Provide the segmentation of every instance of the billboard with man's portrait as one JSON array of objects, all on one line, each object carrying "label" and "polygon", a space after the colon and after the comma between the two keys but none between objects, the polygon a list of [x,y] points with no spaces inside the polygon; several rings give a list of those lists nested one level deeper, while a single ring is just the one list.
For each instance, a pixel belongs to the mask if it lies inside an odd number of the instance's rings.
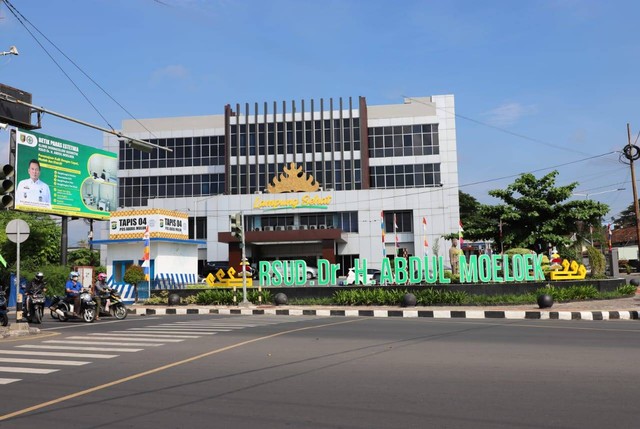
[{"label": "billboard with man's portrait", "polygon": [[110,212],[117,209],[118,199],[118,186],[117,175],[118,165],[117,154],[77,143],[23,129],[17,129],[16,134],[15,187],[15,209],[30,212],[41,212],[59,215],[105,220],[109,219]]}]

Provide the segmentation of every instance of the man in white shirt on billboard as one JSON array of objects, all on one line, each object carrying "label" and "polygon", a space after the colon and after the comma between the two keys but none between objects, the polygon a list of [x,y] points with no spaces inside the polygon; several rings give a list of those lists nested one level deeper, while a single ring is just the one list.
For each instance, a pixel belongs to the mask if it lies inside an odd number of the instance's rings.
[{"label": "man in white shirt on billboard", "polygon": [[40,164],[35,158],[29,161],[29,178],[20,181],[17,187],[15,195],[17,200],[17,204],[29,205],[43,207],[51,207],[51,196],[49,186],[39,179],[40,175]]}]

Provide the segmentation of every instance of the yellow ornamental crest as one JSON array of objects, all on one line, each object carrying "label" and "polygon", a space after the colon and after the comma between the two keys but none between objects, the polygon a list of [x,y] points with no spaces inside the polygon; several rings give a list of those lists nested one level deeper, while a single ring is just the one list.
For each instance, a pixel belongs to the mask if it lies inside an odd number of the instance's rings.
[{"label": "yellow ornamental crest", "polygon": [[292,162],[288,168],[286,166],[283,168],[283,172],[273,179],[272,183],[267,185],[267,193],[273,193],[307,192],[314,192],[319,190],[319,185],[312,176],[303,172],[301,167],[297,167],[296,163]]}]

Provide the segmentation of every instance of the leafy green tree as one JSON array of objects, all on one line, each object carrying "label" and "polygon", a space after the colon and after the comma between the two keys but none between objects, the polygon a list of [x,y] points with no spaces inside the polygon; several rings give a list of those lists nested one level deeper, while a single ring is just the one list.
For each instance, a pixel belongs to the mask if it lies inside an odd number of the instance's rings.
[{"label": "leafy green tree", "polygon": [[21,271],[21,277],[24,277],[28,281],[32,280],[37,272],[43,272],[45,281],[47,285],[46,296],[64,295],[65,291],[65,285],[71,270],[69,267],[62,265],[48,265],[35,270]]},{"label": "leafy green tree", "polygon": [[[590,225],[595,226],[600,225],[601,219],[610,210],[607,205],[589,199],[568,201],[578,184],[577,182],[564,186],[554,186],[558,171],[554,171],[538,179],[532,174],[523,174],[505,189],[489,191],[489,195],[502,200],[503,204],[494,206],[484,205],[480,207],[480,216],[498,222],[502,219],[503,227],[502,241],[505,247],[525,247],[537,251],[546,250],[549,245],[571,247],[576,234],[583,232],[581,228]],[[483,231],[481,227],[476,233],[486,239],[492,239],[496,242],[500,242],[499,229],[489,224]]]},{"label": "leafy green tree", "polygon": [[141,266],[137,265],[131,265],[126,269],[124,277],[124,281],[132,285],[133,287],[134,300],[137,304],[138,300],[138,294],[137,285],[142,282],[146,281],[144,270]]},{"label": "leafy green tree", "polygon": [[59,264],[60,260],[61,229],[50,216],[42,214],[33,214],[6,210],[0,212],[0,251],[8,265],[8,269],[15,270],[15,265],[17,257],[16,252],[16,244],[8,240],[5,232],[6,226],[12,219],[21,219],[27,222],[30,229],[29,238],[20,245],[21,255],[21,269],[35,271],[48,264]]},{"label": "leafy green tree", "polygon": [[632,202],[626,209],[621,212],[617,218],[615,217],[611,219],[616,228],[633,227],[637,226],[636,225],[635,205]]},{"label": "leafy green tree", "polygon": [[97,251],[93,251],[86,248],[80,248],[72,251],[68,253],[67,259],[69,264],[73,266],[96,266],[100,265],[100,253]]},{"label": "leafy green tree", "polygon": [[[500,219],[495,219],[484,216],[482,212],[484,205],[478,202],[476,198],[462,191],[459,191],[460,218],[464,228],[464,239],[470,241],[478,241],[488,239],[487,234],[488,231],[498,231],[499,227],[498,223]],[[458,238],[458,232],[446,236],[447,239]]]},{"label": "leafy green tree", "polygon": [[124,277],[124,281],[134,286],[142,282],[146,281],[144,273],[144,269],[138,265],[131,265],[126,269]]}]

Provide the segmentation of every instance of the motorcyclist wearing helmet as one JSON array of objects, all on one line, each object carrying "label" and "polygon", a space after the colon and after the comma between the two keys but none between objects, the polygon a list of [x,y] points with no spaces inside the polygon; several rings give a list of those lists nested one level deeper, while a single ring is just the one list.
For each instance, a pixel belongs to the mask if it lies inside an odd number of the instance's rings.
[{"label": "motorcyclist wearing helmet", "polygon": [[42,272],[38,272],[35,276],[33,280],[26,285],[24,293],[23,308],[26,313],[27,318],[31,316],[30,311],[30,307],[31,307],[29,303],[33,295],[39,293],[44,293],[46,290],[46,283],[44,280],[44,275]]},{"label": "motorcyclist wearing helmet", "polygon": [[109,288],[106,282],[107,276],[105,273],[99,273],[94,288],[94,298],[96,302],[96,315],[95,320],[100,320],[99,315],[102,310],[102,299],[107,296],[108,298]]},{"label": "motorcyclist wearing helmet", "polygon": [[67,281],[65,286],[66,298],[65,300],[68,302],[73,302],[75,315],[79,317],[80,307],[80,294],[82,290],[82,286],[78,279],[79,279],[79,275],[76,271],[72,271],[69,276],[69,280]]}]

